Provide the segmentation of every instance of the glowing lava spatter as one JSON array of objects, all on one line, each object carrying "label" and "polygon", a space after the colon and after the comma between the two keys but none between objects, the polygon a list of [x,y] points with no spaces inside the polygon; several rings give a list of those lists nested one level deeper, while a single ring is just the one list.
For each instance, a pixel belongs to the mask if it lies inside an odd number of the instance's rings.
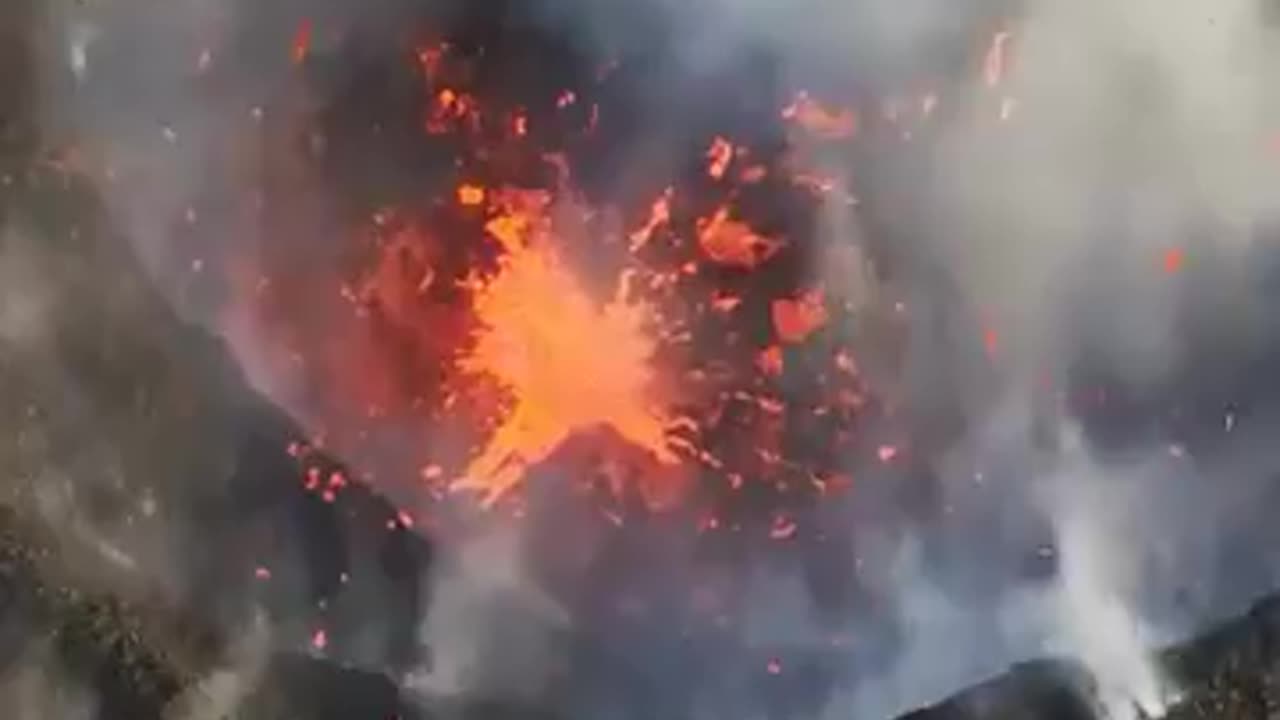
[{"label": "glowing lava spatter", "polygon": [[648,307],[629,298],[626,278],[620,281],[614,298],[600,307],[589,297],[557,252],[546,212],[551,199],[544,193],[519,193],[486,228],[504,249],[496,276],[474,282],[474,311],[479,327],[473,347],[458,361],[462,372],[492,377],[510,394],[510,404],[485,447],[472,461],[455,488],[477,490],[489,505],[519,484],[529,466],[544,460],[574,432],[605,426],[666,465],[678,461],[666,442],[667,418],[655,407],[651,363],[656,347],[644,328],[651,317]]},{"label": "glowing lava spatter", "polygon": [[[349,223],[334,234],[342,251],[305,254],[285,240],[263,247],[234,284],[244,325],[270,340],[271,373],[296,385],[314,442],[354,460],[375,483],[414,502],[413,513],[386,520],[389,530],[430,524],[424,506],[454,496],[519,510],[518,490],[532,468],[554,460],[572,488],[606,494],[601,513],[617,526],[625,520],[615,502],[641,498],[651,510],[707,503],[720,521],[706,532],[753,526],[766,539],[779,532],[763,492],[796,511],[811,487],[825,496],[849,487],[846,459],[858,452],[861,417],[878,409],[853,360],[847,303],[838,286],[819,287],[805,270],[816,255],[816,227],[800,221],[830,201],[851,205],[844,183],[813,157],[838,143],[865,142],[878,127],[847,109],[801,92],[768,114],[802,150],[792,154],[773,147],[773,127],[756,134],[749,126],[698,138],[683,149],[698,156],[699,172],[662,174],[617,196],[601,190],[609,139],[625,109],[608,76],[553,83],[548,97],[494,91],[474,68],[487,56],[444,43],[416,50],[406,68],[422,86],[404,106],[413,149],[452,160],[422,172],[421,184],[359,203]],[[290,212],[293,184],[282,179],[263,204],[274,238],[302,237]],[[326,502],[341,500],[343,486],[307,471],[303,486]],[[318,117],[337,157],[340,144],[364,142]],[[786,515],[803,526],[802,512]]]},{"label": "glowing lava spatter", "polygon": [[833,140],[850,138],[857,132],[857,117],[852,110],[844,108],[830,108],[813,98],[806,92],[800,92],[789,105],[782,110],[782,118],[792,122],[819,137]]}]

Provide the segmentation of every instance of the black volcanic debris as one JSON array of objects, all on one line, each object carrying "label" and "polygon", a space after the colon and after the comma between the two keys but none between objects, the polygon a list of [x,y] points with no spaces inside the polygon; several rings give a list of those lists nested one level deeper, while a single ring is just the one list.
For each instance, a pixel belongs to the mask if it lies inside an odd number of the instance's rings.
[{"label": "black volcanic debris", "polygon": [[56,561],[51,545],[43,543],[24,529],[12,509],[0,510],[0,668],[11,676],[38,653],[45,656],[45,672],[52,674],[52,686],[68,693],[81,683],[99,705],[101,718],[159,718],[163,709],[188,679],[180,663],[158,650],[149,640],[156,627],[139,608],[127,608],[114,596],[88,593],[74,586],[48,583],[40,568]]},{"label": "black volcanic debris", "polygon": [[[40,671],[49,675],[50,692],[67,698],[82,690],[102,720],[142,720],[168,718],[177,706],[187,707],[191,697],[200,698],[202,674],[216,666],[216,640],[198,622],[175,619],[170,608],[130,605],[113,596],[88,592],[71,583],[50,583],[57,561],[55,545],[45,544],[10,511],[0,511],[0,669],[7,678],[28,670],[38,656]],[[233,716],[244,720],[343,719],[354,717],[396,717],[409,720],[420,716],[399,697],[397,688],[382,675],[355,670],[322,659],[282,653],[272,658]],[[70,717],[73,709],[51,699],[40,717]],[[34,702],[29,696],[13,699]]]},{"label": "black volcanic debris", "polygon": [[964,691],[934,707],[920,710],[904,716],[900,720],[1090,720],[1099,716],[1101,709],[1097,704],[1091,681],[1086,671],[1072,663],[1060,661],[1036,661],[1017,666],[1005,675]]}]

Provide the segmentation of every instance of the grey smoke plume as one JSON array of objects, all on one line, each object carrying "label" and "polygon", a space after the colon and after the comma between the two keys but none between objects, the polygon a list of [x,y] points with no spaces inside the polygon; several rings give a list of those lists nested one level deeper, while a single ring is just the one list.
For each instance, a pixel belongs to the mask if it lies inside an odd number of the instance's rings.
[{"label": "grey smoke plume", "polygon": [[271,648],[270,630],[264,617],[259,616],[254,618],[230,649],[222,663],[208,672],[171,703],[166,714],[166,720],[217,720],[235,715],[250,694],[258,685],[265,671]]},{"label": "grey smoke plume", "polygon": [[0,677],[0,700],[4,701],[15,720],[41,720],[52,717],[65,718],[69,720],[90,720],[96,716],[95,698],[89,689],[81,686],[60,669],[47,648],[36,643],[22,650],[22,658]]},{"label": "grey smoke plume", "polygon": [[[948,231],[939,252],[958,270],[968,296],[1014,331],[1015,350],[1052,357],[1080,339],[1069,328],[1075,323],[1105,338],[1105,346],[1138,377],[1156,378],[1176,353],[1176,287],[1158,272],[1162,250],[1175,247],[1195,262],[1201,255],[1235,257],[1249,249],[1252,232],[1276,213],[1276,166],[1268,150],[1276,116],[1274,91],[1267,80],[1275,55],[1255,2],[1182,3],[1176,9],[1138,1],[1121,3],[1032,3],[1025,18],[1013,26],[1008,75],[986,103],[977,103],[971,117],[948,129],[935,167],[942,207],[925,212]],[[1017,103],[1008,122],[996,122],[994,101],[1003,95]],[[1092,296],[1079,311],[1071,305],[1083,295]],[[1111,275],[1108,266],[1129,271]],[[1106,305],[1104,318],[1094,305]]]},{"label": "grey smoke plume", "polygon": [[[967,407],[975,429],[1007,423],[1012,402],[1014,425],[1025,431],[1037,404],[1037,379],[1069,366],[1080,353],[1098,351],[1107,367],[1134,388],[1160,387],[1177,368],[1205,363],[1207,351],[1195,338],[1215,334],[1229,353],[1258,340],[1258,288],[1246,265],[1260,254],[1257,229],[1273,223],[1277,209],[1277,159],[1268,147],[1276,125],[1274,38],[1254,2],[1031,3],[1003,29],[1011,34],[1007,74],[991,89],[974,70],[974,101],[944,128],[929,164],[930,176],[914,218],[939,264],[949,269],[965,300],[1001,332],[999,398]],[[1096,674],[1113,707],[1159,708],[1167,690],[1145,654],[1152,643],[1188,632],[1208,617],[1233,610],[1274,583],[1274,573],[1228,579],[1215,574],[1216,546],[1248,537],[1257,548],[1266,547],[1266,531],[1247,522],[1229,527],[1240,506],[1225,497],[1262,492],[1268,481],[1260,474],[1230,472],[1224,465],[1274,465],[1274,454],[1260,446],[1236,448],[1219,462],[1168,462],[1186,451],[1157,439],[1130,451],[1148,459],[1137,465],[1098,456],[1067,433],[1055,441],[1060,458],[1024,468],[1004,490],[1016,499],[1010,512],[1046,515],[1060,559],[1052,589],[1028,608],[1024,591],[1013,591],[1001,605],[1000,625],[1021,628],[997,656],[1009,660],[1051,650],[1078,657]],[[941,628],[909,637],[899,678],[929,677],[955,659],[947,646],[973,656],[992,646],[990,635],[957,642]],[[958,611],[953,600],[926,581],[912,581],[889,591],[911,623],[918,613],[947,627],[973,622],[973,609]],[[1218,583],[1219,596],[1191,617],[1156,610],[1153,597]],[[916,372],[954,377],[952,348],[926,345]],[[953,451],[985,453],[981,430],[962,438]],[[974,471],[966,466],[965,477],[943,468],[944,483],[958,490]],[[1217,282],[1211,311],[1196,312],[1208,298],[1196,282]],[[1174,250],[1187,267],[1162,271],[1162,257]],[[973,670],[953,661],[949,674],[957,681]],[[1029,640],[1023,634],[1029,620],[1040,627]],[[874,680],[864,694],[875,697],[880,685]],[[901,710],[919,696],[891,704]],[[1200,275],[1199,262],[1217,269]]]},{"label": "grey smoke plume", "polygon": [[437,572],[434,592],[422,631],[424,644],[430,649],[430,663],[407,678],[406,685],[430,704],[470,696],[530,701],[539,699],[561,663],[555,650],[555,636],[569,627],[571,619],[560,605],[537,586],[523,565],[521,531],[495,527],[458,544],[456,556]]},{"label": "grey smoke plume", "polygon": [[[959,290],[960,304],[999,332],[997,378],[967,362],[951,339],[917,335],[901,385],[908,408],[925,414],[938,405],[937,392],[958,396],[970,427],[936,461],[948,508],[999,523],[1002,533],[960,528],[952,539],[970,549],[940,568],[920,561],[920,542],[909,535],[888,542],[896,559],[877,582],[907,630],[888,670],[871,673],[831,707],[832,717],[890,715],[996,672],[1011,662],[1049,652],[1077,657],[1097,675],[1111,712],[1158,708],[1170,692],[1148,660],[1147,649],[1239,607],[1274,584],[1275,573],[1223,574],[1221,548],[1242,543],[1266,548],[1266,528],[1247,519],[1231,528],[1243,511],[1239,498],[1264,494],[1275,454],[1241,439],[1214,459],[1190,459],[1176,442],[1153,437],[1128,450],[1141,461],[1100,456],[1072,431],[1053,431],[1055,450],[1045,458],[1030,439],[1038,416],[1069,426],[1062,392],[1038,386],[1045,376],[1061,381],[1081,355],[1091,355],[1133,388],[1162,388],[1176,369],[1205,364],[1207,351],[1196,339],[1212,335],[1230,352],[1256,352],[1262,343],[1259,289],[1249,263],[1261,255],[1257,233],[1275,222],[1279,165],[1271,144],[1277,123],[1274,36],[1256,2],[1030,2],[999,19],[962,4],[807,4],[800,10],[749,2],[723,3],[727,22],[706,32],[713,39],[726,26],[778,49],[797,74],[827,78],[844,68],[888,79],[909,66],[910,53],[958,28],[988,28],[975,42],[991,42],[996,31],[1008,33],[1003,75],[988,84],[980,62],[971,63],[971,90],[943,118],[911,197],[915,205],[896,220],[924,242],[914,251],[945,272]],[[1046,586],[1011,586],[992,609],[965,599],[944,578],[958,574],[983,577],[982,557],[994,562],[1026,539],[1025,517],[1048,523],[1047,550],[1057,557],[1056,577]],[[859,242],[858,209],[834,208],[831,243]],[[918,293],[907,287],[907,312],[929,322],[928,282]],[[1000,500],[976,511],[973,486],[1000,483]],[[1007,482],[992,468],[1020,455]],[[1172,607],[1190,587],[1194,609]],[[882,288],[884,302],[895,302],[904,289]],[[865,278],[857,277],[851,294],[866,295]],[[764,598],[767,607],[802,606]],[[1230,409],[1220,408],[1228,433]]]},{"label": "grey smoke plume", "polygon": [[1050,499],[1062,561],[1057,590],[1056,612],[1051,615],[1059,633],[1063,652],[1079,658],[1094,675],[1099,686],[1100,699],[1112,718],[1130,717],[1135,706],[1148,715],[1159,715],[1169,698],[1165,683],[1147,655],[1155,640],[1135,605],[1144,556],[1119,549],[1139,545],[1126,525],[1138,508],[1132,506],[1138,499],[1117,497],[1114,479],[1100,476],[1096,468],[1084,467],[1067,468],[1056,492],[1064,496]]}]

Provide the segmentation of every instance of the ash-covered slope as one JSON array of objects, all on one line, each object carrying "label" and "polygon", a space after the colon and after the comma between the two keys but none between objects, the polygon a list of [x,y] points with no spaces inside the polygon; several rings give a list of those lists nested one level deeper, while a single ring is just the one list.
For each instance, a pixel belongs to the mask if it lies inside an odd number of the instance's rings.
[{"label": "ash-covered slope", "polygon": [[1280,711],[1280,596],[1273,596],[1255,605],[1248,614],[1227,624],[1191,643],[1166,651],[1162,661],[1180,691],[1178,700],[1165,716],[1170,720],[1196,720],[1204,718],[1275,718]]},{"label": "ash-covered slope", "polygon": [[[273,660],[312,653],[368,668],[375,686],[380,672],[399,673],[418,660],[415,632],[430,552],[427,542],[395,522],[397,510],[359,482],[348,482],[334,499],[305,488],[307,469],[328,477],[345,470],[317,453],[301,460],[288,449],[304,437],[290,419],[250,389],[219,340],[181,321],[151,286],[125,240],[114,233],[95,194],[57,155],[28,140],[10,143],[0,171],[0,505],[3,516],[5,555],[0,581],[0,701],[20,708],[19,717],[69,716],[65,698],[80,696],[88,717],[150,718],[224,669],[237,677],[239,695],[253,690],[256,676],[285,679],[305,675],[306,660]],[[366,693],[345,680],[321,683],[358,706]],[[47,688],[52,709],[31,705],[35,686]],[[246,652],[243,639],[261,626],[265,639]],[[312,702],[330,696],[312,691],[297,697]],[[358,676],[331,668],[341,679]]]}]

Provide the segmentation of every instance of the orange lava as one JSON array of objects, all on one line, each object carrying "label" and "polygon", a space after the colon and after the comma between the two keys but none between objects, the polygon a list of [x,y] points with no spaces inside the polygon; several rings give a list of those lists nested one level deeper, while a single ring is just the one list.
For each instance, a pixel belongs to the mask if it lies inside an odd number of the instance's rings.
[{"label": "orange lava", "polygon": [[522,112],[518,112],[512,116],[511,123],[511,129],[514,136],[519,137],[525,137],[528,133],[528,116]]},{"label": "orange lava", "polygon": [[479,121],[476,99],[465,93],[459,93],[449,88],[444,88],[437,93],[427,118],[425,128],[428,134],[435,135],[445,134],[459,127],[468,127],[474,130]]},{"label": "orange lava", "polygon": [[801,343],[817,330],[827,323],[828,317],[822,293],[817,291],[811,291],[795,299],[783,299],[775,300],[772,305],[772,318],[776,334],[782,341],[790,343]]},{"label": "orange lava", "polygon": [[306,60],[309,54],[310,50],[312,35],[312,23],[308,20],[303,20],[297,29],[293,40],[291,53],[292,59],[295,64],[301,64]]},{"label": "orange lava", "polygon": [[439,73],[442,61],[448,49],[447,45],[436,45],[436,46],[420,48],[417,53],[418,60],[424,74],[428,80],[434,80]]},{"label": "orange lava", "polygon": [[998,86],[1002,81],[1006,73],[1007,61],[1007,47],[1012,35],[1006,31],[1000,31],[994,35],[990,46],[984,59],[983,77],[987,85],[993,88]]},{"label": "orange lava", "polygon": [[775,345],[766,349],[759,354],[757,358],[757,367],[768,376],[775,377],[782,375],[784,368],[784,359],[781,348]]},{"label": "orange lava", "polygon": [[511,397],[485,447],[475,456],[454,489],[477,491],[488,506],[519,485],[527,469],[545,459],[574,433],[605,427],[666,466],[678,463],[665,437],[669,422],[654,401],[652,361],[656,344],[644,331],[652,316],[645,305],[630,301],[626,280],[620,283],[614,298],[601,306],[589,297],[555,249],[549,217],[549,198],[543,193],[520,192],[502,197],[503,211],[487,228],[504,249],[496,276],[474,283],[473,309],[479,325],[472,348],[457,363],[462,373],[493,378]]},{"label": "orange lava", "polygon": [[770,531],[770,538],[776,540],[786,540],[794,537],[799,527],[794,520],[784,515],[777,515],[774,519]]},{"label": "orange lava", "polygon": [[825,106],[805,93],[799,93],[793,102],[784,109],[782,114],[784,118],[793,122],[815,135],[828,139],[846,139],[851,137],[857,132],[857,118],[853,111],[846,109],[833,109]]},{"label": "orange lava", "polygon": [[734,157],[734,148],[725,138],[716,137],[706,154],[708,165],[708,175],[714,179],[722,179]]},{"label": "orange lava", "polygon": [[649,219],[642,228],[632,233],[630,237],[630,251],[635,252],[647,245],[658,228],[670,222],[671,216],[671,208],[672,192],[669,187],[652,205]]},{"label": "orange lava", "polygon": [[747,269],[755,268],[769,259],[781,249],[781,243],[757,234],[743,222],[731,219],[727,208],[721,208],[710,218],[699,222],[699,242],[702,249],[710,259],[720,264]]},{"label": "orange lava", "polygon": [[472,185],[463,185],[458,188],[458,199],[459,203],[465,206],[479,206],[484,202],[485,196],[485,192],[483,188]]},{"label": "orange lava", "polygon": [[996,355],[999,349],[999,336],[996,330],[987,327],[983,334],[983,341],[984,347],[988,356],[993,357]]},{"label": "orange lava", "polygon": [[[690,163],[638,193],[596,196],[575,182],[581,166],[614,135],[608,124],[625,112],[598,85],[618,64],[604,65],[600,77],[568,80],[551,97],[519,106],[485,92],[484,53],[456,52],[447,42],[433,41],[406,57],[420,86],[412,106],[423,149],[453,156],[452,168],[431,175],[431,193],[406,207],[382,207],[344,231],[355,241],[338,253],[314,253],[289,238],[308,236],[310,224],[292,217],[293,173],[272,177],[262,206],[275,242],[249,248],[232,264],[227,328],[280,385],[313,436],[308,441],[367,465],[366,481],[413,497],[412,510],[386,518],[388,531],[429,529],[439,519],[428,507],[454,489],[482,504],[521,512],[520,487],[552,461],[575,492],[611,494],[600,511],[614,526],[625,523],[636,499],[653,511],[706,501],[707,531],[753,530],[779,541],[803,536],[795,518],[730,500],[720,491],[837,493],[851,486],[846,459],[866,454],[857,419],[881,410],[841,332],[814,334],[855,310],[849,298],[823,295],[805,266],[817,239],[808,222],[790,222],[829,201],[857,204],[845,179],[819,157],[861,130],[854,109],[792,93],[770,112],[791,131],[784,149],[736,125],[700,138]],[[308,467],[301,480],[306,491],[325,503],[342,503],[348,478]],[[298,63],[315,50],[312,24],[302,23],[291,48]],[[876,320],[877,336],[898,340],[899,320]],[[871,460],[892,461],[896,446],[871,446]],[[597,205],[577,207],[555,201],[579,194]],[[931,94],[921,101],[926,116],[939,101]],[[512,190],[514,183],[529,183],[541,190]],[[812,442],[790,442],[812,430]]]}]

